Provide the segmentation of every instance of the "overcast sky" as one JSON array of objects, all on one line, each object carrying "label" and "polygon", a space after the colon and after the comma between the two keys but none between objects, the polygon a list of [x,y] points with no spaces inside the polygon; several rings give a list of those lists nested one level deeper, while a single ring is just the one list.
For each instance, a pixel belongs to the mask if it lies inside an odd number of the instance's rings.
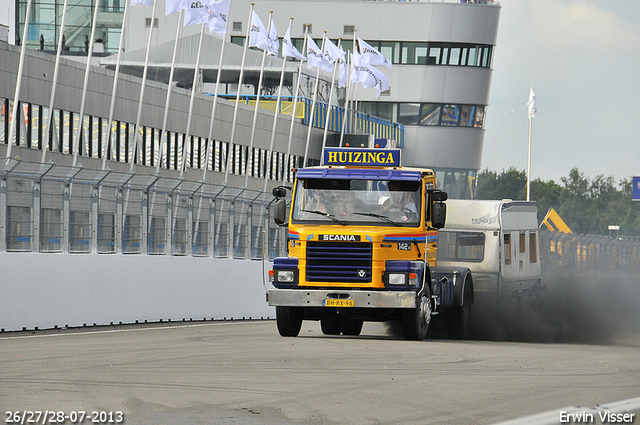
[{"label": "overcast sky", "polygon": [[512,166],[526,172],[529,119],[526,105],[531,84],[537,98],[538,114],[532,121],[532,154],[531,177],[559,182],[574,166],[591,179],[599,175],[613,176],[616,181],[640,174],[640,0],[502,0],[497,46],[494,57],[492,82],[486,128],[482,167],[499,172]]}]

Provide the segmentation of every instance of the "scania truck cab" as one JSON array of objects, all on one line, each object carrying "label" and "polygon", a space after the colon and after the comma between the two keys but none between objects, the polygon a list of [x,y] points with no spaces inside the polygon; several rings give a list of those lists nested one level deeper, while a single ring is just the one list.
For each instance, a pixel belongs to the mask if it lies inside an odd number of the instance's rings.
[{"label": "scania truck cab", "polygon": [[324,166],[297,169],[288,220],[286,220],[286,188],[275,188],[274,218],[280,225],[288,225],[288,256],[274,259],[269,275],[273,287],[268,291],[268,305],[275,306],[277,327],[280,335],[292,337],[299,334],[303,320],[319,320],[323,333],[330,335],[359,335],[364,321],[400,321],[405,339],[420,340],[425,338],[431,318],[451,308],[458,331],[463,332],[467,325],[470,305],[473,300],[473,282],[467,268],[436,269],[438,229],[445,225],[447,194],[436,189],[435,175],[432,170],[400,167],[400,149],[327,148],[324,152]]}]

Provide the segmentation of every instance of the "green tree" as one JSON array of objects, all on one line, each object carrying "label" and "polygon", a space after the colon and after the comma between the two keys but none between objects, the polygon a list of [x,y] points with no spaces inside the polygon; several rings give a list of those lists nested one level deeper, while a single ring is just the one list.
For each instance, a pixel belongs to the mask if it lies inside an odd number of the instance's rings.
[{"label": "green tree", "polygon": [[526,196],[526,173],[518,170],[514,167],[510,167],[507,171],[503,170],[500,174],[487,169],[482,171],[478,176],[478,185],[476,191],[476,199],[501,199],[524,200]]},{"label": "green tree", "polygon": [[530,199],[537,201],[538,211],[538,221],[541,222],[550,208],[558,209],[561,204],[563,189],[564,188],[552,180],[544,181],[539,178],[536,179],[531,181],[530,186]]},{"label": "green tree", "polygon": [[[632,179],[623,179],[618,185],[612,176],[599,175],[591,179],[574,167],[568,176],[561,178],[561,185],[552,180],[544,181],[538,178],[530,182],[530,199],[537,202],[540,222],[550,207],[554,208],[574,233],[601,235],[608,235],[608,225],[620,225],[620,236],[640,236],[640,203],[631,202]],[[486,169],[479,173],[476,194],[476,199],[505,199],[522,200],[526,199],[526,176],[525,172],[512,167],[499,173]]]}]

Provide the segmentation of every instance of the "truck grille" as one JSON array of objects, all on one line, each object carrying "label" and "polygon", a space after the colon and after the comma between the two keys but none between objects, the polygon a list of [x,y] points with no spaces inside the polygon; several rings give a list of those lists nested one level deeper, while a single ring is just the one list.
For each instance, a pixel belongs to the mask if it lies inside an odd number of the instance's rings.
[{"label": "truck grille", "polygon": [[306,281],[315,282],[319,281],[332,282],[367,283],[371,282],[372,270],[372,244],[364,242],[341,242],[307,241],[307,250]]}]

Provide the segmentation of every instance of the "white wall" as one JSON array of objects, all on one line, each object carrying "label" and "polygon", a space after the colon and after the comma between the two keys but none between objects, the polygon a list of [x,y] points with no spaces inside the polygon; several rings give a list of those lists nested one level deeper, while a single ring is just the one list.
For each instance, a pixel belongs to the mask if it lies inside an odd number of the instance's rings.
[{"label": "white wall", "polygon": [[[6,331],[40,328],[71,327],[125,323],[166,321],[257,318],[275,318],[274,309],[266,304],[262,276],[262,261],[145,255],[104,255],[17,253],[0,253],[0,329]],[[265,272],[271,267],[271,263],[265,262]]]}]

